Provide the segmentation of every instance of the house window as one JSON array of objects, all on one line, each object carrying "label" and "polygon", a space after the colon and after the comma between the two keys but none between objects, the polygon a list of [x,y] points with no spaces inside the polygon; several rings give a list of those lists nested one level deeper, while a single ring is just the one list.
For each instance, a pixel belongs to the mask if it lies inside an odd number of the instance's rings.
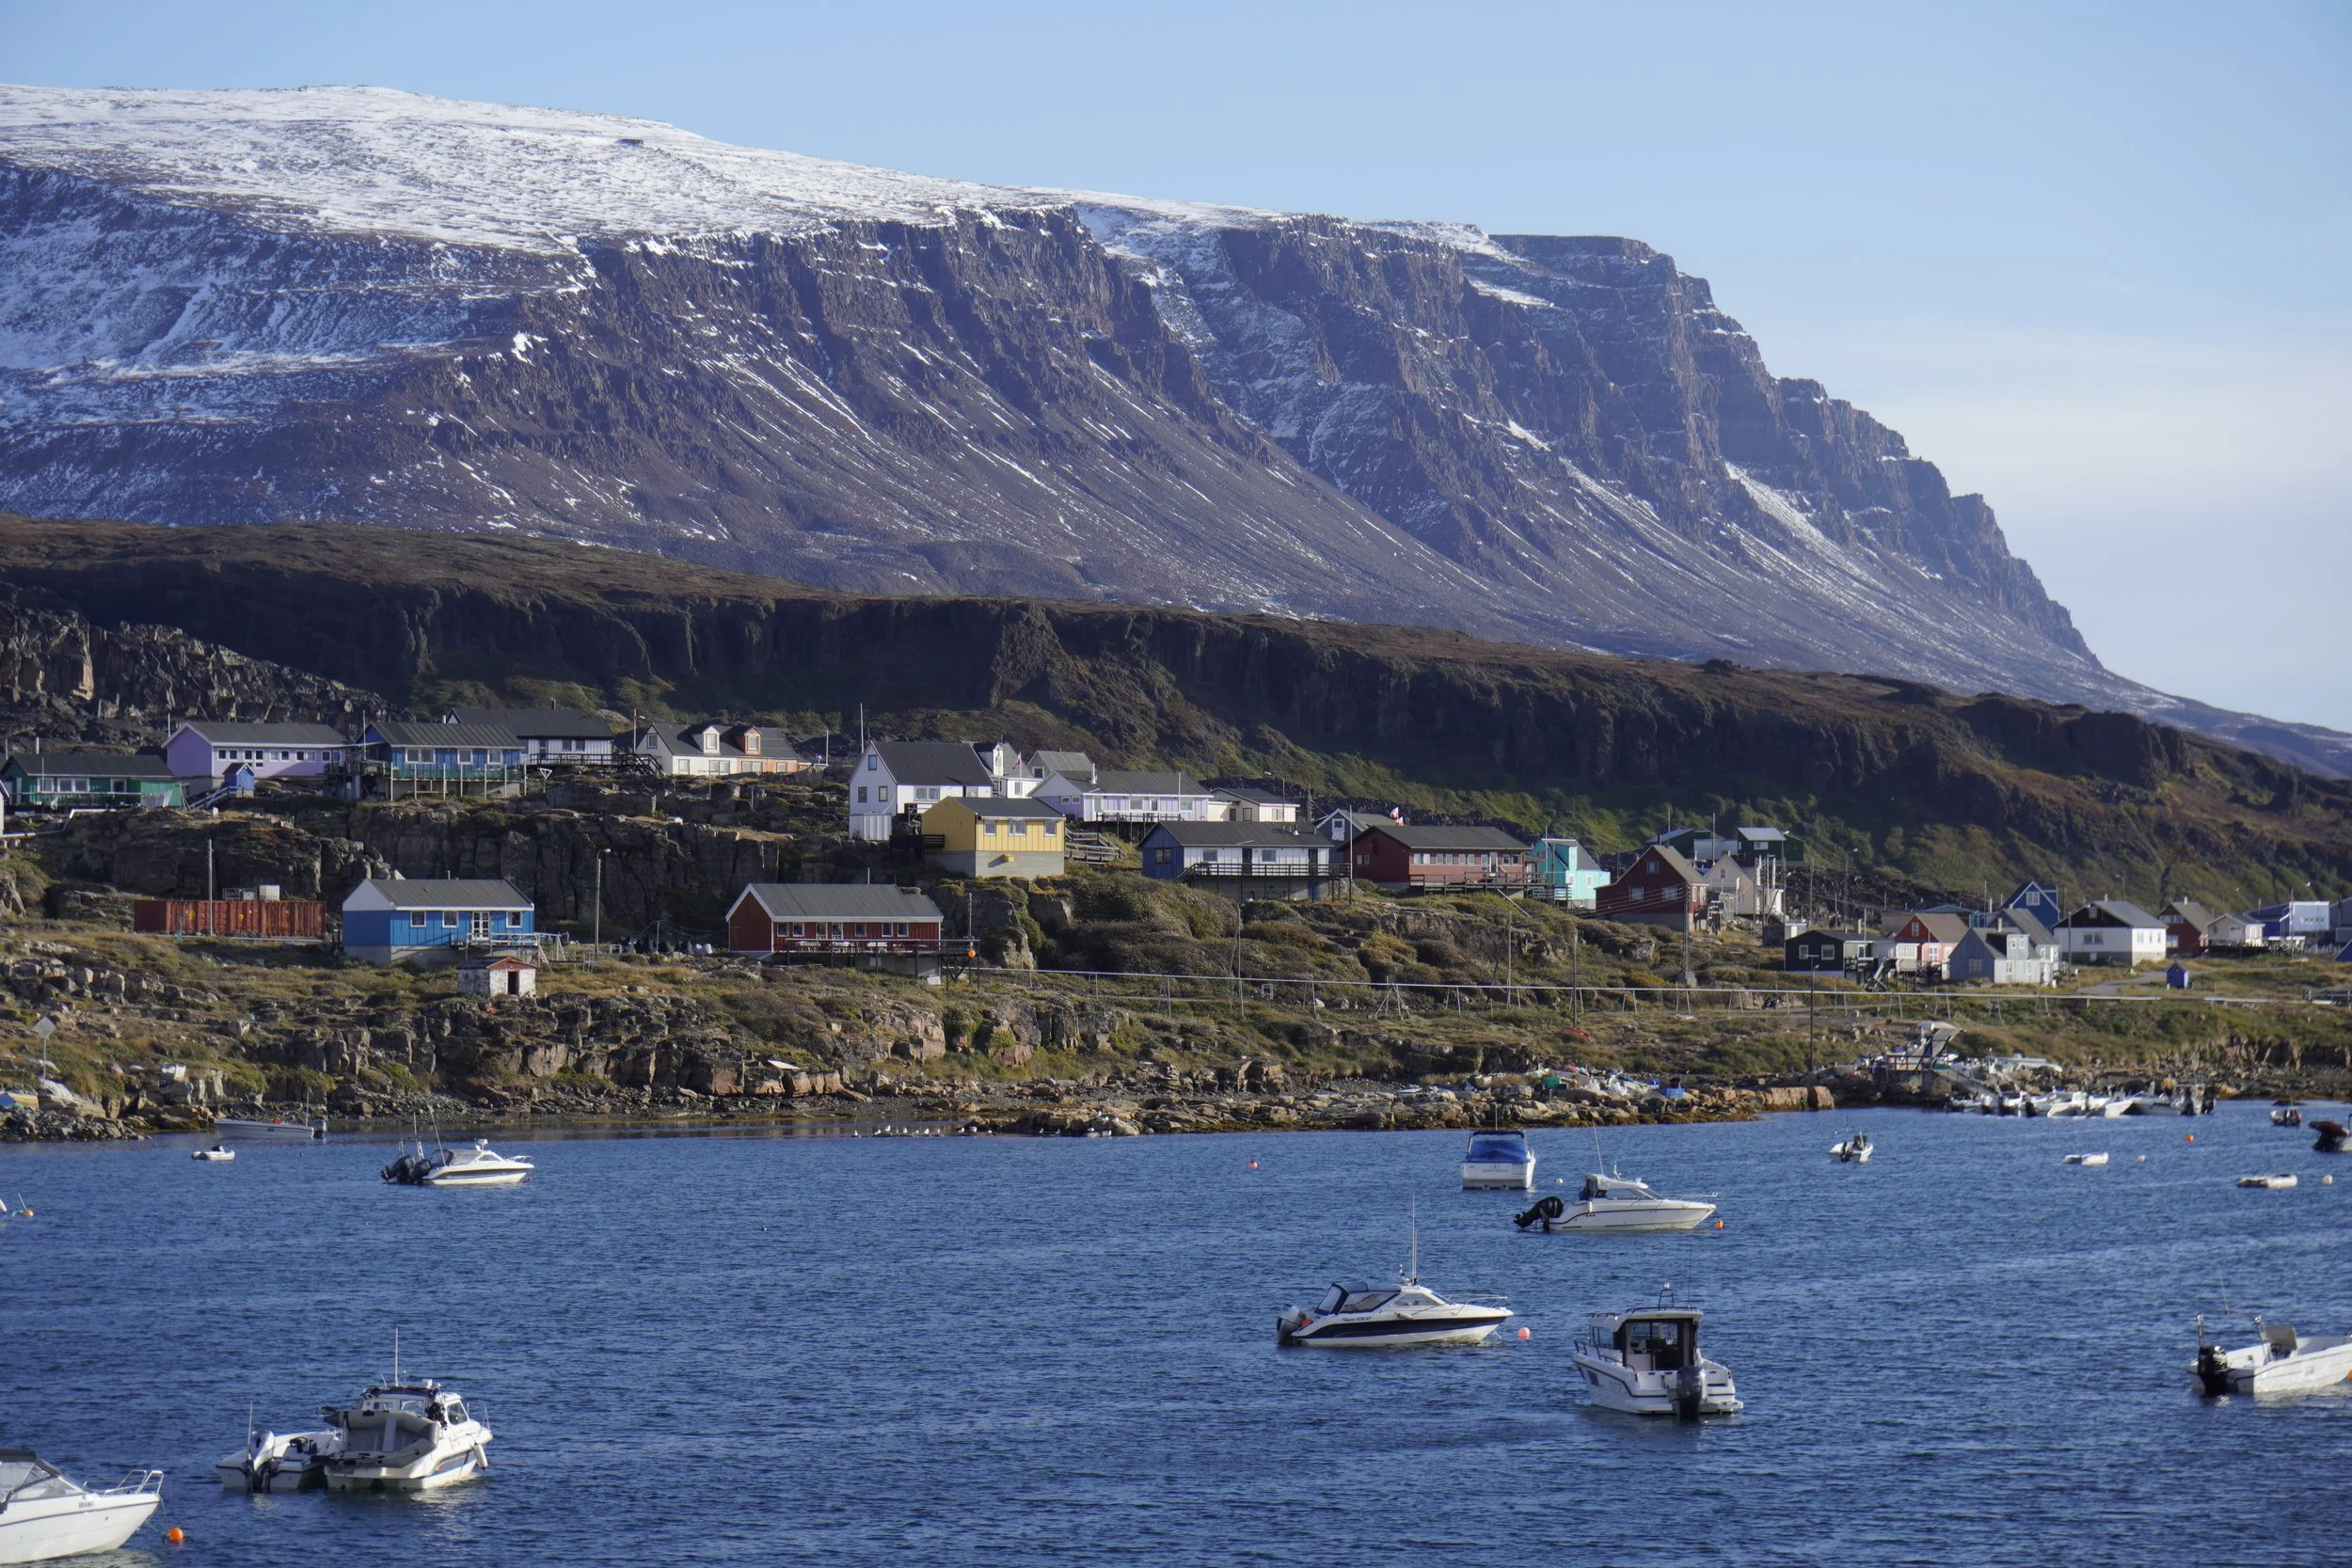
[{"label": "house window", "polygon": [[895,935],[901,938],[907,937],[910,933],[910,928],[908,923],[895,923]]},{"label": "house window", "polygon": [[425,911],[416,911],[409,912],[408,923],[412,927],[421,928],[426,926],[428,917]]},{"label": "house window", "polygon": [[1048,820],[1042,824],[1042,832],[1047,836],[1053,836],[1057,833],[1058,821]]},{"label": "house window", "polygon": [[1173,859],[1173,848],[1165,846],[1154,848],[1154,859],[1156,863],[1165,864],[1170,863]]},{"label": "house window", "polygon": [[454,911],[444,911],[440,914],[440,923],[445,927],[453,928],[459,925],[459,915]]},{"label": "house window", "polygon": [[878,768],[879,761],[878,755],[869,753],[866,760],[866,767],[867,770],[874,770]]},{"label": "house window", "polygon": [[868,799],[867,786],[860,785],[857,790],[857,799],[860,803],[866,803]]}]

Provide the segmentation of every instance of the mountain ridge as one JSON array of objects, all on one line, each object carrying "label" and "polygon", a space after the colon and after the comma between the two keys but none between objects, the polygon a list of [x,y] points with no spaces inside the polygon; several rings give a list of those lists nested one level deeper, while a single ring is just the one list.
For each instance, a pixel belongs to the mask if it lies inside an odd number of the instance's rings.
[{"label": "mountain ridge", "polygon": [[327,519],[539,533],[786,576],[842,591],[1068,595],[1461,629],[1486,638],[1654,656],[1854,670],[2126,708],[2251,741],[2323,772],[2352,771],[2352,738],[2185,704],[2106,672],[1976,497],[1959,496],[1894,433],[1811,381],[1777,378],[1705,285],[1639,241],[1534,236],[942,181],[717,143],[651,122],[349,89],[171,93],[0,88],[0,261],[16,280],[0,305],[0,503],[28,513],[190,523]]}]

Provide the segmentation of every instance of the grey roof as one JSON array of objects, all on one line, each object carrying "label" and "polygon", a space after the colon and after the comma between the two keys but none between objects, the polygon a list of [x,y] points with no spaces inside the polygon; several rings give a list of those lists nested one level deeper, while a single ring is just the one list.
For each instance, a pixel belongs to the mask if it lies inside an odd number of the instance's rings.
[{"label": "grey roof", "polygon": [[1502,830],[1491,827],[1406,826],[1384,819],[1375,819],[1365,824],[1359,832],[1383,833],[1411,850],[1504,850],[1524,852],[1529,847]]},{"label": "grey roof", "polygon": [[991,785],[994,781],[972,745],[956,742],[905,741],[876,741],[871,744],[895,780],[903,784],[956,784],[968,787]]},{"label": "grey roof", "polygon": [[1786,940],[1790,942],[1820,939],[1827,939],[1845,943],[1867,943],[1876,939],[1861,933],[1818,927],[1799,933]]},{"label": "grey roof", "polygon": [[532,908],[532,903],[504,879],[443,879],[378,878],[367,879],[362,885],[374,888],[389,898],[395,909],[457,909],[509,910]]},{"label": "grey roof", "polygon": [[189,720],[182,727],[214,745],[252,746],[348,746],[354,743],[329,725],[315,723],[283,722],[241,722]]},{"label": "grey roof", "polygon": [[467,748],[492,747],[511,750],[520,746],[519,737],[504,727],[481,724],[379,721],[371,727],[388,744],[405,747]]},{"label": "grey roof", "polygon": [[1645,847],[1641,854],[1654,853],[1671,868],[1675,870],[1688,881],[1695,883],[1704,880],[1704,875],[1691,860],[1669,844],[1654,840]]},{"label": "grey roof", "polygon": [[1275,792],[1246,786],[1218,787],[1214,793],[1237,800],[1262,804],[1281,804],[1297,805],[1296,801],[1290,798]]},{"label": "grey roof", "polygon": [[1322,835],[1284,826],[1246,822],[1238,823],[1162,823],[1144,838],[1145,845],[1163,837],[1182,847],[1330,847],[1329,840]]},{"label": "grey roof", "polygon": [[1097,793],[1160,794],[1175,795],[1209,793],[1204,788],[1181,771],[1147,771],[1098,769],[1091,787]]},{"label": "grey roof", "polygon": [[1060,810],[1043,801],[1026,798],[976,797],[951,797],[937,803],[938,807],[956,804],[968,808],[975,816],[984,817],[1024,817],[1060,820],[1064,815]]},{"label": "grey roof", "polygon": [[1033,768],[1041,769],[1044,774],[1059,773],[1074,782],[1090,782],[1096,771],[1096,765],[1087,752],[1074,751],[1041,750],[1032,754],[1030,761]]},{"label": "grey roof", "polygon": [[[718,756],[755,756],[769,760],[797,760],[799,753],[787,736],[771,736],[762,725],[728,725],[705,722],[687,725],[646,725],[635,746],[641,751],[650,750],[682,755],[707,755],[698,739],[688,738],[712,727],[722,732]],[[761,737],[761,750],[747,752],[736,737],[745,730],[757,731]]]},{"label": "grey roof", "polygon": [[916,891],[889,885],[815,883],[811,884],[748,883],[739,897],[750,896],[772,919],[941,919],[941,911],[928,896]]},{"label": "grey roof", "polygon": [[1743,826],[1733,830],[1738,837],[1753,844],[1785,842],[1788,836],[1784,831],[1775,827],[1760,826]]},{"label": "grey roof", "polygon": [[2165,924],[2135,904],[2120,899],[2091,900],[2067,916],[2062,924],[2068,927],[2118,926],[2143,928],[2163,928]]},{"label": "grey roof", "polygon": [[2057,938],[2051,928],[2037,917],[2020,909],[2012,908],[1995,911],[1996,922],[2025,934],[2039,944],[2055,945]]},{"label": "grey roof", "polygon": [[482,725],[501,729],[522,738],[582,738],[610,739],[616,732],[616,726],[608,720],[569,710],[460,707],[452,711],[458,725]]},{"label": "grey roof", "polygon": [[2191,925],[2201,933],[2214,920],[2215,914],[2198,900],[2185,897],[2171,901],[2167,908],[2181,920]]},{"label": "grey roof", "polygon": [[1965,916],[1942,911],[1906,911],[1888,915],[1883,925],[1883,934],[1890,938],[1915,918],[1922,924],[1935,942],[1948,944],[1960,942],[1970,928]]},{"label": "grey roof", "polygon": [[167,780],[177,777],[165,758],[152,753],[128,753],[84,750],[50,750],[38,752],[23,752],[12,753],[7,761],[32,777],[103,775]]}]

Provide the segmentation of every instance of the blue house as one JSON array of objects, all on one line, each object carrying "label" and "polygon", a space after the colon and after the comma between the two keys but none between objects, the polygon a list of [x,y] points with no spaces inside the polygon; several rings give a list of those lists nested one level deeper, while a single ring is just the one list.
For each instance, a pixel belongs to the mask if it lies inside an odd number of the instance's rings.
[{"label": "blue house", "polygon": [[377,762],[394,779],[437,781],[501,780],[521,774],[527,761],[524,741],[504,726],[475,723],[421,723],[381,720],[368,727],[362,744],[371,760]]},{"label": "blue house", "polygon": [[1180,821],[1158,823],[1140,845],[1144,875],[1161,879],[1182,879],[1233,899],[1321,899],[1337,872],[1337,849],[1327,838],[1295,828],[1248,822],[1211,823]]},{"label": "blue house", "polygon": [[1535,884],[1555,900],[1579,908],[1593,908],[1598,890],[1611,879],[1611,874],[1573,838],[1544,837],[1537,840],[1531,855]]},{"label": "blue house", "polygon": [[[2061,905],[2058,889],[2030,879],[2019,886],[2003,904],[2003,910],[2020,911],[2031,917],[2043,927],[2055,931],[2063,921],[2068,911]],[[1989,926],[1994,922],[1980,916],[1972,916],[1971,925]]]},{"label": "blue house", "polygon": [[363,880],[342,903],[342,948],[348,956],[381,964],[407,961],[428,964],[455,963],[465,957],[497,949],[535,946],[534,906],[503,879],[408,879],[390,878]]}]

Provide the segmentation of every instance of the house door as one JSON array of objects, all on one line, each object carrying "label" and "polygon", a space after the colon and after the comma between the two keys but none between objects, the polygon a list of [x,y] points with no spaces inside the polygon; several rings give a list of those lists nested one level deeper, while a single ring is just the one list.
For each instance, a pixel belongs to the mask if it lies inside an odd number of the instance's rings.
[{"label": "house door", "polygon": [[491,918],[486,912],[474,912],[469,917],[469,938],[476,941],[486,941],[491,933]]}]

